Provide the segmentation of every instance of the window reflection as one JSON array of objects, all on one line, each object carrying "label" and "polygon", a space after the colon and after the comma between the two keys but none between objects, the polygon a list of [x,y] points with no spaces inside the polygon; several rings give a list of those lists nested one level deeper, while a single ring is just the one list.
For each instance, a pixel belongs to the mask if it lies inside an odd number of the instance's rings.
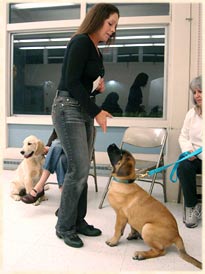
[{"label": "window reflection", "polygon": [[[109,47],[102,44],[99,47],[103,55],[105,70],[105,81],[106,89],[104,93],[96,97],[96,103],[100,106],[105,106],[105,102],[111,97],[111,104],[115,104],[114,116],[122,117],[164,117],[163,104],[165,95],[164,86],[164,64],[165,40],[165,28],[146,28],[118,29],[115,44]],[[60,77],[62,62],[66,45],[74,32],[58,32],[56,33],[14,34],[13,39],[14,54],[13,65],[15,73],[13,73],[13,114],[41,114],[46,115],[51,113],[51,106]],[[131,87],[134,82],[136,77],[142,73],[146,74],[148,77],[146,84],[140,87],[140,99],[136,99],[135,92]],[[133,93],[130,97],[130,101],[139,106],[131,111],[127,107],[130,92]],[[115,103],[112,100],[117,99]]]},{"label": "window reflection", "polygon": [[[132,17],[141,16],[152,16],[169,15],[170,9],[169,10],[170,6],[169,3],[129,3],[127,0],[126,3],[115,3],[115,4],[118,8],[120,11],[120,16],[123,17],[127,17],[134,16]],[[88,4],[87,6],[87,10],[88,10],[95,4]]]}]

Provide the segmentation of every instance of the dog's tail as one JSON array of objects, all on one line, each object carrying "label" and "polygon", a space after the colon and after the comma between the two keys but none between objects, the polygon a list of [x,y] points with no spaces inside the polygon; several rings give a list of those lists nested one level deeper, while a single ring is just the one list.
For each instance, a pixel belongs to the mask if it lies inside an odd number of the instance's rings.
[{"label": "dog's tail", "polygon": [[185,247],[182,239],[180,236],[176,239],[175,244],[178,250],[180,257],[186,261],[192,264],[198,268],[202,269],[202,263],[188,254],[187,253],[185,249]]}]

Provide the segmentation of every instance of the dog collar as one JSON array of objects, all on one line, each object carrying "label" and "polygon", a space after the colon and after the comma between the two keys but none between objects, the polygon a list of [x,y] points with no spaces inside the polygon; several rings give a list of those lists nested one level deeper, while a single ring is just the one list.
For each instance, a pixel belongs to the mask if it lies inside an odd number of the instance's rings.
[{"label": "dog collar", "polygon": [[113,180],[120,183],[129,184],[133,183],[136,179],[122,179],[114,177],[112,177]]}]

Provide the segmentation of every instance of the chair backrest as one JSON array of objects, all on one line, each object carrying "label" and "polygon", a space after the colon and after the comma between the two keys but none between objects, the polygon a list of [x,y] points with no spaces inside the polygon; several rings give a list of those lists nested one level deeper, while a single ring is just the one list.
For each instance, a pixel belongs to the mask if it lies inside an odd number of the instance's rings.
[{"label": "chair backrest", "polygon": [[129,144],[135,146],[147,148],[152,148],[162,146],[165,144],[167,136],[167,132],[165,128],[148,128],[134,127],[131,127],[127,128],[123,136],[121,147],[124,143]]},{"label": "chair backrest", "polygon": [[134,146],[134,147],[133,151],[131,151],[136,160],[155,162],[157,163],[156,166],[157,167],[164,162],[164,157],[163,159],[165,144],[166,144],[167,134],[167,130],[164,128],[150,128],[134,127],[130,127],[125,130],[122,140],[120,148],[125,149],[126,149],[125,146],[128,145]]}]

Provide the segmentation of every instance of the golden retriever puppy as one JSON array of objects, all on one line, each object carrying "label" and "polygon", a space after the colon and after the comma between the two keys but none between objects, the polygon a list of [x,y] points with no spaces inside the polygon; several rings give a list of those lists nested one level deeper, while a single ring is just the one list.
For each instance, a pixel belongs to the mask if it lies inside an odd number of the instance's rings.
[{"label": "golden retriever puppy", "polygon": [[45,150],[44,152],[45,147],[44,143],[35,136],[31,135],[24,139],[23,144],[23,146],[20,152],[24,157],[22,161],[19,165],[16,171],[16,177],[11,183],[11,191],[10,195],[15,201],[19,201],[23,195],[29,193],[38,181],[40,179],[42,172],[42,168],[44,161],[44,156]]}]

